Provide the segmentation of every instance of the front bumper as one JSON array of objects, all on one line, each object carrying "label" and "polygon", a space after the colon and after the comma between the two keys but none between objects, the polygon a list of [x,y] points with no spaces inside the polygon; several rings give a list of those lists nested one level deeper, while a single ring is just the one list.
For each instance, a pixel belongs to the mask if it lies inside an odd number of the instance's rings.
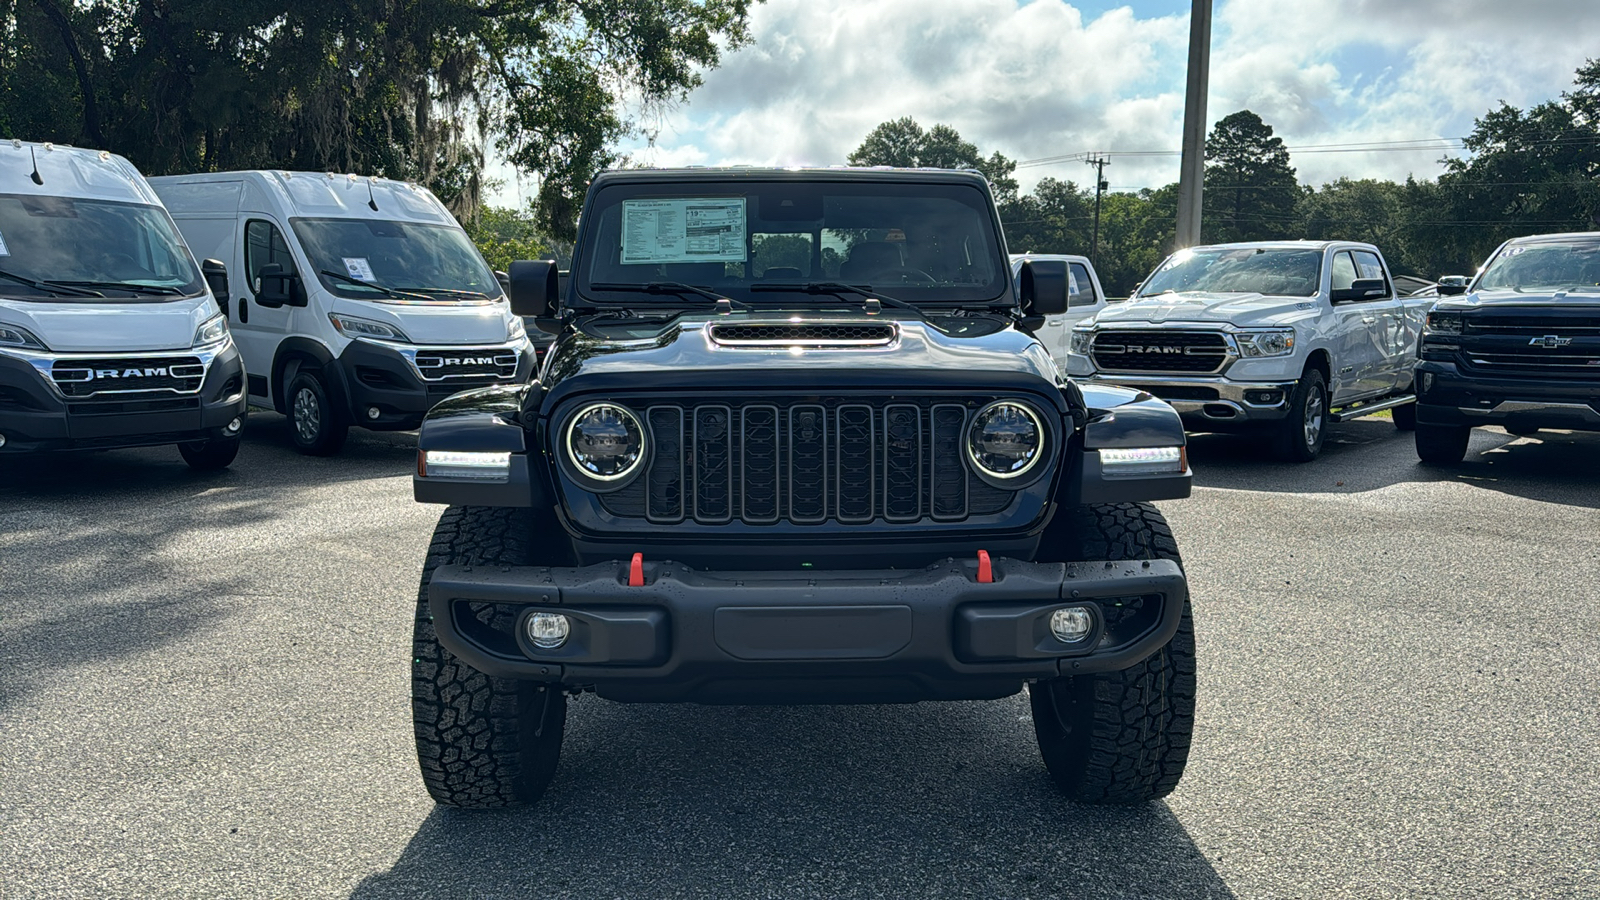
[{"label": "front bumper", "polygon": [[[629,565],[621,561],[571,568],[446,566],[435,570],[427,588],[434,627],[443,646],[481,672],[587,689],[614,700],[645,702],[782,703],[905,702],[923,700],[992,699],[1013,694],[1027,681],[1127,668],[1161,648],[1176,631],[1188,594],[1178,563],[1166,560],[1059,564],[995,558],[992,583],[980,582],[977,560],[946,560],[922,570],[707,572],[670,562],[644,564],[642,586],[629,586]],[[1051,611],[1074,603],[1092,608],[1098,625],[1082,642],[1065,646],[1048,630]],[[524,622],[534,612],[561,613],[571,622],[571,636],[561,648],[538,649],[525,637]]]},{"label": "front bumper", "polygon": [[1079,381],[1116,385],[1145,391],[1170,404],[1181,416],[1187,430],[1204,431],[1222,425],[1282,421],[1289,413],[1289,398],[1296,386],[1296,381],[1244,382],[1228,380],[1218,376],[1156,376],[1095,374],[1075,377]]},{"label": "front bumper", "polygon": [[[336,363],[348,402],[350,422],[372,430],[409,430],[418,427],[427,411],[442,400],[459,392],[476,388],[526,383],[533,377],[537,365],[534,345],[527,340],[485,346],[415,346],[356,339],[341,353]],[[429,354],[515,355],[515,370],[507,376],[491,375],[424,377],[416,362],[417,356]]]},{"label": "front bumper", "polygon": [[1418,389],[1417,418],[1420,423],[1439,425],[1500,426],[1516,431],[1541,428],[1600,431],[1600,381],[1576,381],[1572,379],[1489,378],[1463,373],[1454,362],[1430,361],[1418,362],[1415,383]]}]

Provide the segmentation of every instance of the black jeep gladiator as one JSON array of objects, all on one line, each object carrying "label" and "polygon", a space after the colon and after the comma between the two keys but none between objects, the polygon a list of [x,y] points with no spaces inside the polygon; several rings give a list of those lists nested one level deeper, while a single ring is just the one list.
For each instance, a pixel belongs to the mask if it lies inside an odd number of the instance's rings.
[{"label": "black jeep gladiator", "polygon": [[763,704],[997,699],[1028,689],[1043,762],[1066,795],[1085,802],[1138,803],[1172,792],[1187,761],[1195,702],[1195,653],[1186,582],[1175,541],[1152,501],[1190,494],[1183,425],[1171,407],[1137,390],[1066,382],[1031,331],[1067,308],[1067,264],[1055,259],[1025,263],[1015,286],[988,183],[974,172],[874,169],[758,170],[742,168],[605,172],[590,186],[566,291],[551,262],[517,262],[509,273],[514,308],[557,337],[534,383],[464,392],[435,407],[420,430],[416,499],[446,505],[422,571],[414,641],[413,701],[416,744],[426,787],[440,804],[489,808],[536,801],[555,772],[569,697],[588,692],[616,701]]},{"label": "black jeep gladiator", "polygon": [[1441,298],[1427,315],[1416,372],[1416,446],[1419,458],[1429,464],[1448,465],[1462,462],[1473,426],[1498,425],[1514,435],[1531,435],[1543,428],[1600,431],[1600,232],[1521,237],[1505,242],[1468,286],[1439,284]]}]

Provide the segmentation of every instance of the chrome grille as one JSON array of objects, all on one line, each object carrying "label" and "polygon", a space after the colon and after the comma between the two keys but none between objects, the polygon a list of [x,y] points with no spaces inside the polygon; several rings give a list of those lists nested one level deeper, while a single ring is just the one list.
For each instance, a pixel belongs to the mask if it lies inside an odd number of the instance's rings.
[{"label": "chrome grille", "polygon": [[1148,372],[1176,372],[1205,374],[1217,372],[1223,367],[1229,352],[1227,340],[1221,333],[1171,330],[1107,331],[1096,333],[1092,340],[1091,353],[1098,369],[1109,371]]},{"label": "chrome grille", "polygon": [[200,391],[207,367],[195,356],[167,357],[144,357],[56,360],[50,370],[51,379],[64,396],[74,398],[113,394],[192,394]]},{"label": "chrome grille", "polygon": [[514,351],[497,348],[476,350],[469,348],[440,349],[418,349],[413,360],[421,377],[427,381],[441,381],[467,379],[509,379],[515,375],[519,355]]}]

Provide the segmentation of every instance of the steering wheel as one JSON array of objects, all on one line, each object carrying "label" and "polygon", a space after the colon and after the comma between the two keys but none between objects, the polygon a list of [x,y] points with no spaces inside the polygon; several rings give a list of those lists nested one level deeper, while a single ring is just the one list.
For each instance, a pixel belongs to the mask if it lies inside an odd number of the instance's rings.
[{"label": "steering wheel", "polygon": [[926,271],[906,266],[896,266],[887,268],[875,273],[874,280],[883,277],[898,277],[902,283],[936,284],[938,279]]}]

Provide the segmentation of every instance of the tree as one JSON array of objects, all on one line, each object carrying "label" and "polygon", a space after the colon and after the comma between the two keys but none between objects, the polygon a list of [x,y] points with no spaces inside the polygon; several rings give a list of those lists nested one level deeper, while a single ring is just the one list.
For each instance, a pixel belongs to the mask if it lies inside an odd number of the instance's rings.
[{"label": "tree", "polygon": [[436,189],[458,215],[470,219],[479,202],[484,154],[491,144],[516,166],[541,174],[538,216],[557,235],[570,234],[582,193],[594,171],[618,161],[613,147],[624,137],[643,133],[637,120],[683,99],[723,51],[746,43],[749,0],[343,0],[289,4],[260,0],[85,0],[12,0],[0,6],[0,121],[8,134],[91,146],[121,152],[150,175],[253,167],[350,171],[420,181]]},{"label": "tree", "polygon": [[1203,231],[1207,243],[1280,238],[1288,235],[1296,228],[1295,209],[1301,193],[1286,147],[1258,115],[1246,109],[1229,115],[1217,122],[1206,142],[1206,170],[1204,178]]},{"label": "tree", "polygon": [[1046,178],[1040,181],[1032,194],[1019,197],[1002,205],[1000,211],[1008,245],[1012,252],[1061,253],[1086,253],[1091,237],[1092,212],[1089,197],[1072,182]]},{"label": "tree", "polygon": [[848,157],[849,164],[861,166],[881,165],[907,167],[970,168],[983,174],[991,183],[997,203],[1005,204],[1016,199],[1018,184],[1014,176],[1016,163],[996,151],[985,159],[975,145],[962,139],[957,131],[949,125],[938,124],[926,131],[910,116],[878,125]]}]

